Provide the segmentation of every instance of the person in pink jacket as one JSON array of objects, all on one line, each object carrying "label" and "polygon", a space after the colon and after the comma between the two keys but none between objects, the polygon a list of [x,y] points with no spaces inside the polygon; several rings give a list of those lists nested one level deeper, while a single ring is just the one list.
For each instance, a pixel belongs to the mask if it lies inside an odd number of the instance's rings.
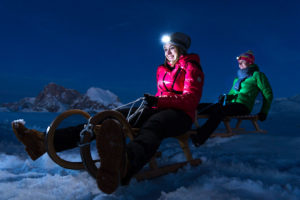
[{"label": "person in pink jacket", "polygon": [[[195,118],[195,113],[202,94],[202,90],[204,81],[204,75],[201,68],[199,56],[195,54],[188,54],[187,51],[190,47],[191,41],[190,37],[183,33],[177,32],[170,35],[167,41],[164,41],[164,46],[165,62],[158,67],[156,76],[157,80],[157,92],[155,95],[145,94],[146,107],[140,117],[129,122],[134,127],[140,127],[139,132],[137,136],[127,144],[125,143],[121,125],[114,120],[108,119],[103,122],[100,129],[100,133],[96,134],[96,144],[99,155],[101,159],[101,165],[97,172],[96,182],[99,188],[104,192],[109,194],[115,191],[120,184],[123,185],[128,184],[133,176],[141,170],[145,164],[147,164],[154,155],[159,147],[162,140],[169,137],[179,136],[189,130]],[[25,146],[28,153],[33,160],[37,159],[46,152],[44,141],[45,134],[31,129],[27,129],[22,123],[12,123],[14,132],[18,138]],[[80,125],[79,126],[60,129],[55,131],[54,145],[57,152],[76,147],[79,140],[79,134],[84,126]],[[129,109],[118,110],[126,116]]]}]

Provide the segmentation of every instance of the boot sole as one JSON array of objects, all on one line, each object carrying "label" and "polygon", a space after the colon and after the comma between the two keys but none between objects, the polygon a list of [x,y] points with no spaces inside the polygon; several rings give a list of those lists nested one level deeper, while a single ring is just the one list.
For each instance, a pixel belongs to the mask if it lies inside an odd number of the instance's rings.
[{"label": "boot sole", "polygon": [[99,189],[108,194],[112,193],[117,189],[120,184],[120,179],[125,146],[124,138],[120,124],[113,120],[109,119],[103,122],[98,135],[96,132],[96,144],[99,156],[100,156],[101,163],[100,167],[97,172],[96,179]]}]

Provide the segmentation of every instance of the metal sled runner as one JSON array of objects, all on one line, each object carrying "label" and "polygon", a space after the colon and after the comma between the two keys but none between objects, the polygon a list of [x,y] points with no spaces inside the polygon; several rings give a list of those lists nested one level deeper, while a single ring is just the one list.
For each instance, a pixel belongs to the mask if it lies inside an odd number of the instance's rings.
[{"label": "metal sled runner", "polygon": [[[47,131],[46,144],[48,154],[53,161],[62,167],[75,170],[86,169],[92,177],[96,177],[97,170],[101,164],[101,158],[93,158],[91,151],[91,144],[100,128],[103,122],[108,119],[112,119],[121,124],[125,136],[131,140],[135,137],[139,130],[139,129],[131,127],[127,120],[120,112],[111,110],[97,113],[96,115],[92,117],[85,111],[75,109],[63,112],[52,122]],[[55,131],[61,122],[72,115],[82,115],[88,122],[80,133],[81,140],[79,145],[80,149],[81,162],[76,162],[68,161],[60,157],[55,150],[54,145],[54,139]],[[171,172],[175,172],[182,167],[188,164],[195,166],[199,165],[202,161],[199,159],[193,159],[188,142],[190,134],[195,134],[197,130],[191,130],[176,138],[185,155],[186,161],[172,164],[165,166],[158,166],[155,157],[162,156],[160,152],[156,153],[149,163],[149,170],[140,172],[135,177],[138,181],[157,177]],[[250,120],[255,128],[255,132],[265,133],[266,132],[260,129],[257,122],[258,118],[256,115],[250,115],[246,116],[236,116],[226,117],[223,121],[227,132],[215,133],[210,137],[228,137],[239,134],[246,133],[240,127],[241,122],[244,120]],[[238,120],[235,128],[230,128],[230,120],[234,119]],[[198,119],[210,117],[205,115],[197,115]],[[196,119],[195,125],[197,128],[198,124]]]}]

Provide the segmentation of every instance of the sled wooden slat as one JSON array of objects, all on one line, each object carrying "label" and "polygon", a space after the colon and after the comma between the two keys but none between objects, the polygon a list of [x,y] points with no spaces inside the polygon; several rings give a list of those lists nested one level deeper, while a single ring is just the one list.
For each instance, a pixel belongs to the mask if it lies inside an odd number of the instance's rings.
[{"label": "sled wooden slat", "polygon": [[[266,133],[266,131],[261,129],[258,124],[258,115],[242,115],[238,116],[226,116],[223,120],[224,125],[226,129],[226,133],[230,136],[239,134],[243,134],[243,129],[240,128],[242,121],[247,120],[251,121],[252,124],[255,129],[255,131],[251,131],[251,133]],[[232,119],[236,119],[238,121],[233,129],[230,125],[230,122]],[[204,119],[209,118],[209,115],[197,115],[197,119]],[[223,136],[223,134],[219,133],[213,133],[212,137],[216,137],[218,135]],[[250,133],[249,131],[245,131],[245,133]]]},{"label": "sled wooden slat", "polygon": [[203,162],[199,159],[194,159],[194,160],[182,162],[177,163],[160,167],[156,169],[146,170],[148,171],[143,171],[134,176],[138,182],[139,181],[144,181],[142,180],[157,178],[157,177],[165,175],[169,173],[174,173],[178,171],[178,169],[179,169],[189,164],[193,166],[196,166],[201,164]]}]

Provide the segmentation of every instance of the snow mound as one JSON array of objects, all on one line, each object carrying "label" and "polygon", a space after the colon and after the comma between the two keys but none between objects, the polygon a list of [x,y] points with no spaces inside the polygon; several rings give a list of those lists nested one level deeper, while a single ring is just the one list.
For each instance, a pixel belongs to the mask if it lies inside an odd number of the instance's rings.
[{"label": "snow mound", "polygon": [[111,105],[116,103],[119,102],[118,96],[108,90],[104,90],[100,88],[98,88],[92,87],[87,90],[86,95],[87,96],[93,101],[95,101],[104,105],[105,106]]}]

